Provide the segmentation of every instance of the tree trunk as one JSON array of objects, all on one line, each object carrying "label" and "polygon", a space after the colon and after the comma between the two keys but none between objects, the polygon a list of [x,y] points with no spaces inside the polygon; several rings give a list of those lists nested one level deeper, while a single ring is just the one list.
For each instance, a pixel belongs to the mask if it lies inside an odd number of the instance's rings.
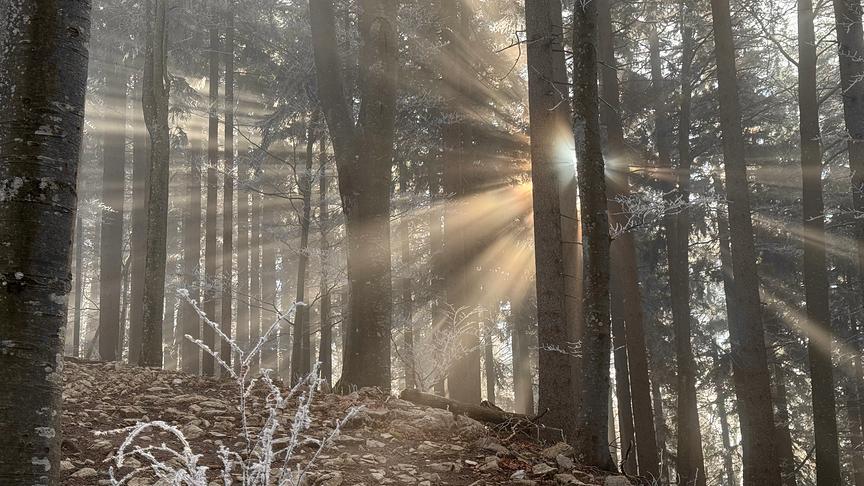
[{"label": "tree trunk", "polygon": [[242,350],[250,350],[253,345],[250,341],[250,306],[255,304],[250,293],[250,225],[249,192],[248,188],[249,182],[249,166],[246,158],[241,156],[238,162],[237,205],[237,310],[236,339]]},{"label": "tree trunk", "polygon": [[515,285],[517,289],[511,298],[510,323],[512,345],[513,369],[513,383],[515,412],[531,416],[535,413],[534,400],[534,391],[532,381],[530,330],[531,324],[530,307],[528,303],[528,296],[518,290],[519,285]]},{"label": "tree trunk", "polygon": [[401,354],[404,368],[404,381],[406,389],[417,388],[417,380],[414,347],[413,302],[411,254],[411,229],[410,208],[407,204],[409,181],[410,177],[405,160],[398,163],[399,189],[400,196],[406,203],[400,221],[399,229],[400,259],[402,275],[399,279],[399,285],[401,297],[400,319],[403,330]]},{"label": "tree trunk", "polygon": [[129,349],[128,360],[129,364],[136,364],[140,361],[143,327],[143,293],[146,282],[145,277],[147,247],[146,242],[149,189],[149,164],[150,160],[149,149],[150,141],[143,117],[141,101],[142,84],[139,79],[137,91],[139,96],[133,101],[133,182],[133,197],[130,221],[131,225],[130,244],[131,271],[128,345]]},{"label": "tree trunk", "polygon": [[[250,349],[256,346],[261,337],[262,309],[263,302],[261,288],[262,277],[261,272],[261,225],[261,213],[262,195],[256,190],[251,192],[251,233],[249,242],[250,252],[250,266],[249,270],[250,284],[249,300],[251,309],[249,331]],[[260,354],[252,360],[250,366],[251,372],[254,376],[260,369]]]},{"label": "tree trunk", "polygon": [[725,378],[728,374],[729,365],[728,361],[723,363],[715,351],[713,362],[717,365],[716,382],[715,384],[716,388],[718,413],[721,429],[721,436],[723,448],[722,454],[726,486],[738,486],[738,482],[734,468],[733,459],[735,452],[731,443],[731,435],[726,402],[728,395],[727,391],[728,383]]},{"label": "tree trunk", "polygon": [[311,217],[312,175],[314,148],[316,134],[314,126],[317,122],[317,115],[313,115],[310,120],[306,138],[306,163],[301,174],[299,191],[303,198],[303,211],[300,218],[301,234],[297,272],[296,303],[304,303],[297,308],[294,326],[291,371],[292,381],[296,382],[309,373],[310,331],[310,315],[311,306],[306,303],[306,276],[309,259],[309,237]]},{"label": "tree trunk", "polygon": [[497,312],[490,311],[488,314],[489,319],[484,324],[484,371],[486,380],[486,401],[490,404],[495,405],[496,401],[495,390],[497,379],[497,375],[495,365],[494,351],[493,330],[496,328]]},{"label": "tree trunk", "polygon": [[70,287],[73,232],[75,228],[77,197],[76,184],[84,118],[90,26],[90,3],[86,1],[52,0],[48,1],[10,0],[0,14],[0,22],[5,28],[0,37],[0,104],[4,111],[0,139],[0,221],[4,222],[0,244],[0,324],[0,424],[0,484],[60,485],[63,341]]},{"label": "tree trunk", "polygon": [[841,484],[839,445],[837,426],[832,356],[833,339],[829,303],[829,287],[825,245],[824,208],[822,190],[822,158],[817,77],[817,51],[812,0],[798,0],[798,39],[799,105],[803,191],[802,203],[804,260],[803,268],[808,328],[808,361],[810,368],[815,441],[817,486]]},{"label": "tree trunk", "polygon": [[343,361],[343,374],[335,388],[339,390],[350,390],[355,387],[378,386],[385,391],[390,389],[390,347],[392,294],[390,248],[390,179],[392,160],[398,47],[395,19],[395,0],[362,0],[359,19],[361,44],[361,84],[359,119],[355,122],[343,87],[332,0],[310,1],[310,21],[312,29],[313,48],[321,101],[332,139],[337,163],[340,190],[346,221],[350,317],[343,325],[347,335]]},{"label": "tree trunk", "polygon": [[[188,172],[186,176],[186,186],[187,202],[183,206],[183,267],[184,283],[189,293],[189,299],[200,306],[200,295],[201,281],[200,276],[202,205],[201,168],[202,156],[200,143],[195,139],[187,153]],[[200,370],[200,350],[199,346],[185,338],[185,334],[196,340],[200,338],[200,317],[196,310],[187,302],[181,302],[181,326],[184,336],[181,346],[181,368],[185,373],[198,374]]]},{"label": "tree trunk", "polygon": [[573,247],[565,248],[562,224],[562,191],[574,190],[566,176],[572,171],[572,155],[561,149],[561,126],[570,127],[570,114],[566,70],[558,67],[564,63],[563,28],[560,0],[526,0],[525,5],[529,83],[529,104],[535,253],[539,356],[539,410],[547,411],[543,418],[544,425],[564,431],[566,439],[573,440],[575,432],[574,417],[571,411],[572,395],[575,391],[573,380],[573,355],[555,350],[564,343],[574,342],[575,327],[567,308],[567,280],[565,276],[564,253]]},{"label": "tree trunk", "polygon": [[149,23],[144,74],[144,114],[151,141],[150,160],[148,219],[146,239],[147,255],[145,264],[144,323],[141,354],[139,365],[160,367],[162,363],[162,320],[164,316],[164,299],[165,285],[170,144],[168,117],[169,83],[167,68],[168,35],[167,28],[167,0],[148,0],[147,18]]},{"label": "tree trunk", "polygon": [[321,376],[328,384],[332,384],[332,361],[333,327],[330,280],[328,268],[332,263],[330,259],[332,257],[328,235],[330,230],[329,203],[327,197],[329,180],[327,176],[328,160],[326,132],[321,134],[321,138],[319,142],[319,217],[320,243],[320,258],[319,262],[320,270],[320,333],[319,355],[318,360],[321,367]]},{"label": "tree trunk", "polygon": [[444,192],[451,196],[444,212],[444,245],[447,261],[445,268],[445,291],[449,314],[446,325],[451,326],[461,352],[450,365],[447,374],[447,388],[450,399],[466,403],[479,403],[481,399],[481,359],[477,302],[473,301],[479,294],[480,286],[472,260],[471,247],[473,242],[468,228],[458,220],[470,211],[470,200],[474,187],[472,168],[474,160],[472,123],[466,113],[470,108],[471,100],[468,83],[464,79],[466,73],[472,73],[469,43],[471,13],[465,4],[456,0],[445,0],[440,3],[446,68],[442,76],[450,91],[446,96],[445,109],[452,118],[442,130],[444,151],[443,180]]},{"label": "tree trunk", "polygon": [[[678,425],[677,458],[676,468],[682,484],[688,485],[705,486],[707,478],[703,453],[696,389],[696,365],[694,361],[691,340],[691,319],[689,273],[690,210],[685,206],[680,212],[666,217],[666,239],[676,355],[678,399],[677,408]],[[679,157],[677,176],[670,173],[663,179],[671,181],[666,190],[670,201],[688,203],[690,196],[690,173],[691,163],[690,144],[691,102],[692,94],[693,28],[690,24],[692,13],[692,6],[688,0],[682,0],[681,5],[682,57],[681,77],[680,118],[678,139]],[[656,91],[655,98],[656,134],[658,154],[658,164],[661,168],[671,168],[671,149],[667,143],[671,125],[666,108],[658,33],[655,25],[651,34],[651,67],[653,84]]]},{"label": "tree trunk", "polygon": [[772,313],[766,317],[767,323],[767,342],[773,351],[768,354],[769,365],[773,375],[773,389],[776,412],[775,420],[776,424],[775,441],[783,486],[796,486],[796,462],[790,430],[790,418],[787,394],[785,366],[781,357],[777,355],[776,351],[781,345],[780,329],[782,325],[781,317]]},{"label": "tree trunk", "polygon": [[75,241],[75,288],[73,332],[73,343],[72,356],[76,358],[80,357],[80,346],[81,324],[83,293],[83,280],[84,274],[83,267],[83,246],[84,242],[83,231],[83,219],[79,212],[76,218]]},{"label": "tree trunk", "polygon": [[[616,309],[621,309],[624,318],[636,444],[639,473],[647,477],[659,477],[659,455],[657,450],[648,366],[641,297],[639,287],[635,239],[632,232],[626,232],[611,243],[612,256],[611,267],[614,282],[612,297],[619,297],[613,301]],[[609,213],[613,222],[619,226],[626,224],[627,216],[618,199],[630,196],[629,158],[620,118],[619,87],[617,69],[614,53],[614,39],[610,7],[610,0],[598,0],[597,8],[599,33],[598,54],[603,61],[600,69],[602,95],[604,102],[600,111],[603,123],[606,127],[608,141],[609,175],[607,179]]]},{"label": "tree trunk", "polygon": [[[220,258],[217,239],[218,195],[218,176],[217,172],[219,141],[219,109],[220,55],[220,39],[218,29],[219,22],[215,11],[215,7],[211,7],[209,35],[209,101],[207,167],[206,176],[207,182],[205,224],[205,264],[203,310],[209,320],[219,322],[217,311],[218,268]],[[216,353],[220,349],[216,347],[215,332],[209,325],[204,325],[202,331],[202,342]],[[215,376],[216,372],[214,358],[206,351],[202,356],[202,373],[206,376]]]},{"label": "tree trunk", "polygon": [[[261,195],[260,215],[261,219],[261,266],[260,275],[261,303],[267,311],[263,315],[268,317],[261,321],[261,335],[265,334],[276,317],[277,300],[276,249],[278,228],[274,205],[274,197],[263,193]],[[262,347],[261,354],[261,368],[276,371],[278,367],[276,345],[277,347],[277,335],[273,333]],[[273,159],[267,158],[262,162],[261,185],[262,189],[275,179],[276,165]]]},{"label": "tree trunk", "polygon": [[740,309],[740,320],[730,321],[730,335],[735,383],[741,427],[745,484],[780,485],[780,474],[773,442],[774,426],[770,385],[763,330],[754,238],[740,110],[737,88],[737,77],[731,15],[728,0],[711,0],[718,74],[720,115],[728,198],[730,237],[734,283],[735,306]]},{"label": "tree trunk", "polygon": [[[221,332],[235,340],[237,336],[232,336],[233,297],[234,219],[234,112],[234,6],[233,1],[229,0],[227,4],[225,22],[226,28],[224,52],[225,72],[224,103],[224,143],[223,226],[221,315]],[[231,365],[233,356],[229,342],[222,341],[221,346],[221,355],[226,364]]]},{"label": "tree trunk", "polygon": [[[637,452],[634,440],[635,435],[633,417],[629,370],[626,343],[626,338],[622,313],[613,309],[611,319],[615,373],[615,380],[618,410],[618,418],[620,438],[620,452],[623,465],[623,472],[627,474],[637,474]],[[615,288],[618,280],[613,280],[610,294],[614,296],[617,292]]]},{"label": "tree trunk", "polygon": [[[864,439],[864,433],[862,433],[862,424],[864,417],[862,413],[862,399],[864,399],[864,389],[861,384],[864,376],[864,369],[861,356],[862,350],[861,344],[862,336],[860,327],[855,325],[861,321],[851,311],[846,321],[848,336],[847,341],[850,347],[845,363],[848,367],[848,374],[843,382],[846,393],[847,421],[849,429],[850,441],[849,447],[851,452],[854,486],[864,486]],[[857,302],[858,298],[852,301]]]},{"label": "tree trunk", "polygon": [[574,92],[573,106],[576,137],[577,172],[579,184],[584,242],[584,286],[581,372],[577,390],[576,435],[573,440],[577,455],[582,464],[598,467],[605,470],[615,470],[607,441],[608,403],[610,384],[609,368],[611,351],[609,289],[610,243],[606,196],[605,165],[603,157],[599,115],[597,40],[597,2],[587,2],[574,8],[573,43],[574,74],[573,78]]},{"label": "tree trunk", "polygon": [[125,168],[125,159],[126,87],[127,78],[121,66],[115,65],[108,69],[105,95],[106,101],[104,122],[115,129],[106,131],[103,140],[103,165],[100,261],[100,289],[99,322],[100,329],[99,346],[100,359],[107,361],[118,361],[122,354],[122,329],[120,319],[122,293],[123,223]]}]

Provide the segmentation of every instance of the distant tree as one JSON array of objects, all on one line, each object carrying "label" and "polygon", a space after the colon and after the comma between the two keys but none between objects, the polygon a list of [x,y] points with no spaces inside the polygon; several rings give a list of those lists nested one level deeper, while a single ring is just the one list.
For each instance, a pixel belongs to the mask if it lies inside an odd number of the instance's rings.
[{"label": "distant tree", "polygon": [[62,361],[64,328],[66,324],[73,240],[77,202],[76,182],[82,138],[90,29],[90,2],[79,0],[10,0],[0,7],[0,104],[4,112],[0,127],[0,239],[0,378],[0,451],[0,484],[60,484]]},{"label": "distant tree", "polygon": [[123,329],[121,323],[122,276],[123,258],[123,229],[126,146],[126,119],[127,87],[128,77],[122,65],[122,52],[113,48],[111,61],[112,65],[108,68],[105,94],[104,123],[114,128],[104,133],[103,150],[102,213],[101,218],[100,285],[99,328],[99,352],[101,359],[108,361],[118,361],[122,354]]},{"label": "distant tree", "polygon": [[[235,81],[234,70],[235,42],[234,11],[235,5],[233,0],[228,0],[226,4],[224,23],[225,27],[224,61],[225,65],[224,96],[224,141],[223,226],[222,271],[221,280],[222,284],[221,305],[221,332],[227,336],[232,336],[233,312],[233,294],[235,290],[233,283],[234,274],[233,270],[234,248],[234,185],[235,181],[234,138],[234,116],[235,104],[234,85]],[[230,344],[224,340],[221,344],[221,355],[226,359],[226,363],[231,364],[232,354]]]},{"label": "distant tree", "polygon": [[[219,28],[221,22],[215,2],[211,2],[211,11],[209,17],[209,46],[208,65],[209,69],[208,82],[209,90],[207,152],[205,227],[205,240],[204,257],[205,261],[203,303],[203,309],[208,318],[218,322],[217,312],[219,295],[217,294],[220,253],[218,246],[217,224],[218,212],[218,169],[219,147],[219,95],[221,46]],[[202,374],[214,376],[216,369],[213,357],[208,353],[202,353]],[[215,331],[209,326],[203,326],[202,341],[211,349],[216,350]]]},{"label": "distant tree", "polygon": [[167,70],[168,35],[167,24],[167,0],[149,0],[146,4],[147,35],[143,81],[143,107],[145,122],[150,135],[150,163],[148,217],[146,240],[147,250],[145,276],[142,350],[139,365],[162,367],[162,323],[164,316],[164,304],[167,255],[167,228],[170,144],[168,116],[170,83]]}]

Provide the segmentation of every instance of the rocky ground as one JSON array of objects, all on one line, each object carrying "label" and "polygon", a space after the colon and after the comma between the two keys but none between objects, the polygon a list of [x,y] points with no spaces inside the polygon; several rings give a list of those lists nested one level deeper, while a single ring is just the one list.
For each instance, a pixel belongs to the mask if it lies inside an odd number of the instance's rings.
[{"label": "rocky ground", "polygon": [[[609,476],[575,466],[569,446],[560,444],[545,448],[525,434],[502,427],[494,430],[472,419],[442,410],[421,407],[374,390],[364,389],[346,396],[322,393],[311,407],[313,425],[308,434],[310,439],[319,439],[327,435],[335,423],[353,406],[365,407],[347,425],[335,442],[319,459],[308,482],[309,486],[395,485],[591,485],[620,486],[637,483],[620,476]],[[177,372],[126,367],[117,364],[67,360],[64,374],[65,384],[63,427],[63,463],[64,485],[75,486],[108,484],[107,473],[113,454],[125,438],[124,434],[96,436],[93,431],[105,431],[133,425],[141,421],[162,420],[182,430],[205,465],[219,465],[216,453],[221,445],[239,446],[237,396],[233,382],[186,375]],[[142,437],[142,444],[170,441],[169,435],[152,432]],[[310,458],[317,448],[313,440],[297,454],[301,463]],[[259,411],[262,395],[253,397],[252,407]],[[211,485],[222,484],[214,470]],[[144,486],[154,482],[141,480],[130,484]],[[253,425],[262,423],[263,418],[253,417]]]}]

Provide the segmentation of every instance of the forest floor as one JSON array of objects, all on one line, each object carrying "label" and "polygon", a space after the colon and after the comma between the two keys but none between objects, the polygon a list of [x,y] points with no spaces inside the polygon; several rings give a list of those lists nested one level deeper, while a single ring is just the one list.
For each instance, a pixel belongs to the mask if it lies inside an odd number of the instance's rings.
[{"label": "forest floor", "polygon": [[[619,486],[632,484],[625,478],[574,467],[570,446],[561,444],[545,447],[524,434],[504,429],[494,430],[465,416],[454,416],[450,411],[421,407],[369,388],[347,395],[319,394],[311,407],[312,427],[307,431],[310,438],[320,439],[332,431],[333,426],[353,405],[364,407],[345,427],[333,445],[320,456],[307,483],[311,486],[394,485],[592,485]],[[63,456],[63,485],[76,486],[108,484],[108,468],[126,434],[95,436],[94,431],[105,431],[131,426],[141,421],[162,420],[182,430],[204,465],[216,467],[219,463],[216,453],[220,445],[237,446],[240,440],[236,385],[230,381],[188,375],[177,372],[67,359],[64,373]],[[158,444],[171,438],[156,432],[148,432],[137,442]],[[297,459],[304,463],[315,453],[317,446],[300,447]],[[132,486],[153,485],[152,480],[134,480]],[[213,470],[210,484],[222,484]]]}]

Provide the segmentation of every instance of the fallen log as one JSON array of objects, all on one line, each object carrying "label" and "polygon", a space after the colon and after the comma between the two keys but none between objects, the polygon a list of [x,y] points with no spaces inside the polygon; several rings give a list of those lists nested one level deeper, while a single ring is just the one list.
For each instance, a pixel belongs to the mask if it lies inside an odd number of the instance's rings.
[{"label": "fallen log", "polygon": [[400,394],[400,398],[418,405],[446,410],[458,415],[463,415],[478,421],[498,425],[507,423],[522,422],[536,423],[537,418],[511,412],[507,412],[493,406],[485,405],[468,404],[432,394],[423,393],[415,389],[405,389]]}]

